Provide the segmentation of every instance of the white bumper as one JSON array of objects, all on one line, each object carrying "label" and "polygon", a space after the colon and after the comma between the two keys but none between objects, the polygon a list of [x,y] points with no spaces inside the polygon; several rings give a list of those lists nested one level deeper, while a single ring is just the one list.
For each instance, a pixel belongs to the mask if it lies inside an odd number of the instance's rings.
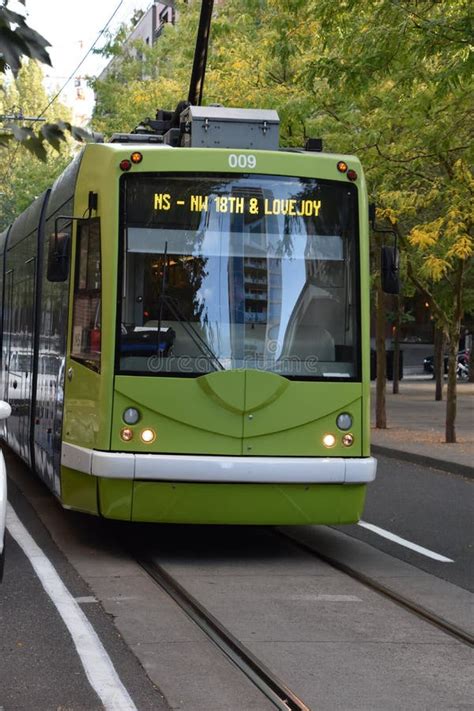
[{"label": "white bumper", "polygon": [[377,461],[372,457],[357,458],[291,457],[246,457],[195,455],[135,454],[91,450],[63,442],[61,460],[63,466],[95,476],[110,478],[159,481],[203,482],[274,483],[317,483],[348,484],[367,483],[375,480]]}]

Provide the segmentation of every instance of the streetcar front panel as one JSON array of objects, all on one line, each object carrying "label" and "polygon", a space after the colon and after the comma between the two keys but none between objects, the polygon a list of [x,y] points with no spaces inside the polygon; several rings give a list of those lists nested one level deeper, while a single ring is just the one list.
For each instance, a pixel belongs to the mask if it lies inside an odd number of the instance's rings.
[{"label": "streetcar front panel", "polygon": [[[98,255],[90,257],[91,273],[81,272],[80,250],[85,238],[77,237],[68,363],[71,379],[66,381],[63,472],[65,504],[76,507],[75,498],[93,501],[91,480],[98,483],[97,511],[107,516],[140,520],[254,523],[350,522],[360,518],[367,483],[375,476],[375,464],[369,453],[368,390],[368,259],[365,186],[357,159],[344,158],[358,174],[357,184],[339,172],[337,155],[139,147],[143,159],[124,172],[123,162],[137,146],[90,146],[85,151],[80,177],[82,200],[92,190],[98,193],[98,225],[87,227],[87,244],[100,232],[102,283],[93,274]],[[78,307],[80,281],[90,281],[87,299]],[[81,315],[87,303],[87,337],[81,331]],[[82,359],[78,351],[87,340],[89,356]]]}]

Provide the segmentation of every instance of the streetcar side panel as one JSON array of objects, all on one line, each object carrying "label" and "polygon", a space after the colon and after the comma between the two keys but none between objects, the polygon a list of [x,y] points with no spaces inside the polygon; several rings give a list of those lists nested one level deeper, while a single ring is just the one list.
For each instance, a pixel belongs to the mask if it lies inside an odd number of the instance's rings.
[{"label": "streetcar side panel", "polygon": [[[75,215],[87,215],[91,198],[97,200],[92,219],[84,219],[74,228],[71,252],[70,295],[65,367],[66,375],[64,387],[64,415],[62,441],[61,499],[64,506],[99,514],[97,494],[98,478],[90,476],[92,451],[109,451],[113,391],[117,285],[117,257],[119,225],[117,184],[113,178],[118,171],[116,157],[105,144],[86,146],[78,175],[74,200]],[[78,447],[80,462],[68,460],[64,455],[68,447]]]},{"label": "streetcar side panel", "polygon": [[6,398],[12,408],[12,414],[6,424],[6,438],[9,445],[27,464],[31,464],[30,436],[31,420],[31,406],[34,354],[36,280],[39,230],[47,193],[45,193],[32,204],[13,224],[9,236],[5,258],[5,274],[7,278],[7,294],[4,324],[4,331],[6,335],[4,368],[6,384]]},{"label": "streetcar side panel", "polygon": [[[5,399],[4,386],[3,357],[3,330],[4,308],[4,295],[5,273],[5,255],[6,243],[10,227],[0,234],[0,399]],[[4,439],[5,434],[5,422],[4,420],[0,422],[0,438]]]},{"label": "streetcar side panel", "polygon": [[33,440],[35,470],[47,485],[56,495],[60,495],[60,461],[63,415],[66,341],[68,318],[70,275],[63,281],[49,281],[48,276],[48,265],[52,258],[56,227],[63,240],[72,240],[74,222],[63,218],[74,216],[74,195],[77,177],[82,157],[81,153],[57,180],[53,186],[47,208],[43,238],[41,264],[39,270],[40,286],[38,296],[40,306],[38,317],[38,346],[36,392],[34,401]]}]

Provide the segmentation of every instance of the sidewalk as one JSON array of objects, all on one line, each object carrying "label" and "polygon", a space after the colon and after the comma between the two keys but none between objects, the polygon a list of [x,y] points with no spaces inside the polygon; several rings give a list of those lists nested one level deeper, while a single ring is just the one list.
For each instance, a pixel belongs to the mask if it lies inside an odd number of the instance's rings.
[{"label": "sidewalk", "polygon": [[435,386],[433,379],[411,377],[400,380],[399,395],[393,395],[391,382],[387,383],[386,398],[387,430],[375,429],[375,383],[372,383],[372,453],[378,455],[392,456],[474,478],[474,383],[458,383],[457,390],[456,444],[445,444],[446,392],[446,384],[443,390],[443,400],[439,402],[434,400]]}]

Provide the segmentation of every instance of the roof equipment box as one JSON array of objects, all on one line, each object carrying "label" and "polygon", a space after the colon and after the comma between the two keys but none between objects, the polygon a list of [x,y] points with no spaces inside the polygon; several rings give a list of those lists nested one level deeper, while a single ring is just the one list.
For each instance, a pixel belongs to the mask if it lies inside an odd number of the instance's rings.
[{"label": "roof equipment box", "polygon": [[190,106],[182,112],[180,119],[182,135],[182,145],[189,147],[224,148],[233,148],[267,150],[279,150],[279,117],[275,110],[248,109],[228,108],[212,106],[205,107],[199,106]]}]

